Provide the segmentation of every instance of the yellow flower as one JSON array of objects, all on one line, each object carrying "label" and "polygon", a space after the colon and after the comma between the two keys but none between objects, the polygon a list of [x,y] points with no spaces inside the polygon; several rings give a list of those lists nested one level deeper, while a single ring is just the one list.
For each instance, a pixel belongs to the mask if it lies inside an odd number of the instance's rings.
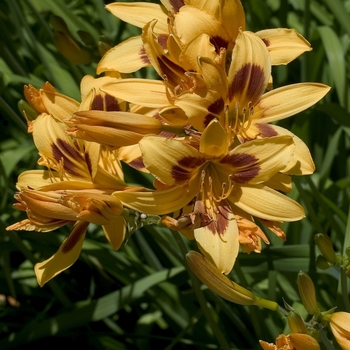
[{"label": "yellow flower", "polygon": [[47,170],[36,170],[24,172],[19,176],[17,187],[19,191],[15,196],[18,202],[14,207],[27,213],[28,218],[10,226],[6,230],[34,230],[44,232],[51,231],[67,224],[74,224],[71,232],[56,254],[46,261],[36,265],[35,270],[39,284],[42,285],[59,273],[69,267],[77,260],[84,240],[86,229],[89,223],[101,225],[108,240],[115,250],[120,247],[125,237],[126,224],[122,215],[123,207],[120,201],[110,195],[115,191],[133,190],[124,183],[120,160],[125,159],[131,162],[136,160],[140,155],[140,151],[126,150],[110,151],[96,143],[71,138],[67,133],[68,125],[63,121],[81,109],[95,109],[99,111],[118,111],[125,108],[126,103],[100,91],[100,86],[113,78],[107,76],[96,80],[90,76],[86,76],[81,83],[82,99],[81,103],[59,93],[48,84],[38,91],[31,87],[25,89],[27,97],[41,113],[35,120],[29,122],[34,141],[40,155],[39,164],[47,167]]},{"label": "yellow flower", "polygon": [[291,136],[284,136],[257,140],[245,143],[231,149],[227,133],[217,120],[213,120],[202,134],[199,144],[195,148],[184,141],[156,136],[149,136],[139,141],[145,166],[165,187],[154,192],[136,193],[115,192],[116,196],[128,207],[147,214],[162,215],[177,211],[193,201],[194,205],[194,214],[201,213],[197,218],[204,221],[196,226],[204,226],[195,229],[194,236],[201,251],[220,271],[226,274],[231,271],[239,248],[239,230],[235,216],[235,208],[258,218],[271,221],[292,221],[301,219],[305,213],[300,205],[265,185],[268,180],[286,166],[293,152],[294,146]]},{"label": "yellow flower", "polygon": [[283,334],[279,335],[276,340],[275,344],[270,343],[260,340],[259,342],[261,346],[264,350],[320,350],[320,347],[317,341],[312,337],[306,334],[293,333],[287,336]]},{"label": "yellow flower", "polygon": [[333,334],[336,340],[343,350],[349,350],[350,348],[350,313],[344,312],[334,312],[330,317],[330,326]]},{"label": "yellow flower", "polygon": [[[219,57],[223,51],[232,51],[239,29],[245,30],[245,16],[241,2],[237,0],[221,1],[175,1],[163,0],[161,5],[145,3],[114,3],[107,5],[107,9],[120,19],[143,29],[143,35],[131,38],[121,43],[106,53],[97,67],[97,74],[108,71],[118,71],[126,73],[134,72],[142,67],[152,64],[161,77],[166,76],[166,80],[173,80],[174,74],[180,76],[196,67],[196,56],[211,52],[210,57]],[[262,40],[270,52],[272,64],[287,64],[304,52],[311,50],[310,45],[305,39],[294,30],[281,28],[260,31],[256,33]],[[196,50],[191,53],[190,46],[195,42],[203,44],[203,34],[208,37],[207,43],[203,45],[198,45]],[[195,60],[187,59],[192,56]]]},{"label": "yellow flower", "polygon": [[102,90],[107,93],[139,105],[151,108],[158,108],[160,117],[167,123],[185,126],[189,124],[199,131],[203,131],[213,119],[218,119],[230,136],[230,142],[237,136],[242,143],[249,140],[280,135],[287,135],[292,136],[296,145],[295,152],[289,163],[282,172],[290,174],[311,174],[314,170],[314,165],[308,149],[302,140],[284,128],[269,123],[286,118],[302,111],[316,103],[329,91],[329,87],[322,84],[308,83],[290,85],[265,93],[271,74],[271,58],[265,44],[256,34],[240,31],[236,39],[234,48],[228,66],[223,58],[218,62],[211,58],[199,56],[197,46],[192,47],[193,61],[198,62],[198,72],[194,74],[185,74],[184,70],[178,75],[179,70],[174,67],[175,78],[167,78],[165,82],[139,79],[126,79],[108,83],[103,86]]},{"label": "yellow flower", "polygon": [[[102,226],[106,236],[114,249],[119,249],[125,237],[125,225],[124,218],[120,216],[123,210],[121,202],[110,194],[113,190],[86,189],[84,183],[68,181],[65,181],[43,187],[39,190],[23,190],[14,195],[18,202],[15,206],[18,210],[26,211],[28,219],[22,221],[7,227],[7,230],[34,230],[44,232],[51,231],[69,223],[75,223],[71,232],[57,253],[49,259],[34,266],[38,281],[41,286],[56,275],[69,267],[78,259],[85,235],[86,229],[89,223],[94,223]],[[80,187],[84,189],[77,189]]]}]

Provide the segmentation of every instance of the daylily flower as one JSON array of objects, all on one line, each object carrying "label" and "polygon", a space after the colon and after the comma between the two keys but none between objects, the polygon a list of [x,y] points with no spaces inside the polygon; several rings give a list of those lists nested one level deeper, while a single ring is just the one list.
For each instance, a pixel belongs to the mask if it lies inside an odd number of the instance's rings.
[{"label": "daylily flower", "polygon": [[[194,2],[186,0],[182,1],[168,0],[162,0],[162,5],[145,3],[113,3],[105,6],[111,13],[122,20],[144,29],[144,35],[133,37],[121,43],[106,53],[97,67],[97,74],[108,71],[118,71],[128,73],[133,72],[142,67],[152,64],[160,75],[162,77],[174,69],[182,70],[176,67],[188,68],[185,57],[181,56],[184,52],[189,52],[188,46],[195,41],[200,42],[202,33],[209,37],[208,43],[217,56],[223,50],[229,51],[233,48],[239,29],[245,30],[245,20],[244,11],[240,1],[236,0],[214,1],[209,2],[204,0]],[[270,52],[272,64],[287,64],[304,52],[311,50],[309,43],[293,29],[278,28],[261,31],[256,33],[263,41]],[[199,44],[194,54],[202,56],[208,49]],[[152,35],[145,35],[145,28],[153,20]],[[153,35],[154,44],[149,40]]]},{"label": "daylily flower", "polygon": [[198,212],[205,214],[198,218],[208,218],[212,220],[205,219],[206,226],[195,229],[194,236],[201,251],[222,272],[226,274],[231,271],[239,249],[238,238],[239,230],[235,216],[235,211],[237,207],[249,215],[271,221],[292,221],[301,219],[304,215],[303,209],[295,202],[265,185],[268,180],[285,167],[289,161],[293,151],[294,145],[291,137],[285,136],[257,140],[236,146],[231,149],[230,144],[226,131],[217,120],[213,120],[204,131],[197,149],[185,142],[179,140],[153,136],[143,138],[140,142],[145,167],[166,187],[162,189],[147,193],[132,193],[116,192],[115,195],[127,206],[135,210],[149,214],[156,214],[161,215],[171,213],[188,205],[193,199],[194,203],[194,214]]},{"label": "daylily flower", "polygon": [[280,135],[289,135],[293,137],[296,145],[295,154],[283,173],[298,174],[311,174],[314,170],[314,165],[307,147],[300,139],[289,131],[269,123],[289,117],[306,109],[320,100],[329,91],[329,87],[323,84],[309,83],[295,84],[280,88],[264,93],[268,85],[271,73],[271,58],[265,45],[257,35],[253,33],[240,31],[235,42],[236,42],[228,68],[210,58],[195,55],[200,70],[194,75],[187,75],[187,84],[191,76],[193,89],[188,86],[183,90],[178,91],[174,88],[165,87],[166,83],[158,81],[135,79],[126,79],[106,84],[101,88],[105,92],[133,103],[150,108],[158,108],[160,117],[167,123],[171,125],[173,120],[177,125],[184,125],[189,124],[198,130],[202,132],[212,119],[218,119],[230,135],[232,139],[237,136],[242,143],[249,140]]},{"label": "daylily flower", "polygon": [[[124,240],[126,229],[124,218],[120,215],[123,211],[123,207],[120,201],[116,198],[111,196],[111,190],[88,189],[84,188],[84,183],[80,184],[75,182],[67,181],[63,181],[55,184],[45,186],[38,190],[24,189],[15,195],[18,202],[14,207],[26,212],[29,218],[7,227],[7,230],[35,230],[41,232],[51,231],[65,225],[71,223],[75,223],[71,232],[62,245],[58,252],[46,261],[36,264],[35,269],[38,282],[42,287],[49,280],[64,270],[68,268],[78,259],[89,222],[101,225],[108,240],[114,249],[119,249]],[[75,189],[75,188],[83,187],[83,189]]]},{"label": "daylily flower", "polygon": [[[110,195],[117,190],[135,190],[124,183],[119,156],[122,152],[109,151],[96,143],[71,138],[66,132],[68,127],[63,121],[81,109],[89,109],[93,108],[99,111],[118,111],[125,108],[125,102],[116,99],[100,91],[100,86],[112,78],[110,77],[95,79],[87,75],[82,82],[82,102],[80,103],[58,92],[49,86],[38,91],[30,87],[26,89],[37,107],[41,114],[34,120],[29,122],[29,130],[33,135],[34,142],[41,157],[37,163],[47,166],[48,170],[35,170],[22,173],[18,180],[17,187],[19,191],[14,197],[19,201],[14,205],[18,210],[26,211],[28,218],[8,227],[7,230],[34,230],[44,232],[51,231],[65,225],[74,223],[73,229],[56,254],[48,260],[36,265],[35,269],[39,284],[42,285],[59,273],[69,267],[78,258],[85,235],[86,229],[89,223],[101,225],[108,240],[116,250],[120,247],[125,237],[126,225],[124,218],[120,215],[123,211],[123,207],[119,199]],[[134,160],[129,154],[129,161]],[[137,186],[136,190],[143,190]]]},{"label": "daylily flower", "polygon": [[311,174],[314,170],[314,165],[306,145],[298,138],[290,132],[280,127],[268,123],[289,117],[311,106],[321,99],[329,91],[329,87],[322,84],[306,83],[286,86],[264,94],[269,81],[271,66],[270,58],[264,45],[256,35],[248,32],[240,32],[236,40],[236,45],[232,52],[232,58],[227,74],[222,67],[210,59],[203,57],[199,58],[202,76],[206,84],[208,91],[206,95],[198,95],[196,89],[192,92],[186,92],[175,98],[174,105],[181,108],[189,118],[189,123],[199,130],[202,130],[216,117],[233,137],[237,135],[241,143],[254,139],[282,135],[288,135],[293,136],[296,147],[294,156],[291,162],[284,171],[296,174]]},{"label": "daylily flower", "polygon": [[329,323],[333,334],[336,340],[343,350],[347,350],[350,349],[350,313],[344,312],[335,312],[330,316]]},{"label": "daylily flower", "polygon": [[275,344],[270,343],[260,340],[259,342],[261,346],[264,350],[320,350],[320,347],[317,341],[313,337],[309,336],[311,335],[294,333],[286,336],[282,334],[277,337]]}]

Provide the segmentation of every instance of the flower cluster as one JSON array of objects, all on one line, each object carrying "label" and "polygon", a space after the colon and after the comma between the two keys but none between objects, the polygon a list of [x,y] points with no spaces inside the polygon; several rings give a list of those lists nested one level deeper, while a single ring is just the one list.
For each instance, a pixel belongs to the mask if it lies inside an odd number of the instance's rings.
[{"label": "flower cluster", "polygon": [[[283,239],[285,235],[280,223],[301,220],[305,212],[298,203],[283,194],[291,191],[291,175],[305,175],[314,172],[314,165],[306,144],[289,131],[272,123],[302,111],[319,101],[329,90],[328,86],[315,83],[300,83],[272,89],[271,66],[289,63],[311,47],[309,43],[293,29],[266,29],[255,33],[246,30],[244,10],[239,0],[161,0],[161,5],[146,3],[112,3],[106,8],[122,20],[142,28],[142,34],[127,40],[106,52],[97,66],[98,79],[86,75],[81,82],[81,103],[61,94],[47,83],[39,91],[31,86],[25,87],[25,97],[38,116],[27,123],[40,156],[39,163],[48,169],[24,172],[19,178],[16,208],[26,211],[28,218],[11,226],[7,230],[25,230],[50,231],[67,224],[74,224],[71,232],[55,255],[35,267],[38,283],[42,285],[72,264],[78,258],[89,222],[101,225],[107,238],[116,250],[123,244],[126,233],[144,224],[158,224],[180,232],[189,239],[195,239],[200,252],[222,274],[227,274],[232,270],[240,248],[247,253],[261,251],[262,242],[269,243],[258,222]],[[155,177],[152,189],[125,184],[121,162]],[[159,80],[130,78],[130,73],[151,65],[159,76]],[[134,219],[140,221],[134,225],[129,224]]]}]

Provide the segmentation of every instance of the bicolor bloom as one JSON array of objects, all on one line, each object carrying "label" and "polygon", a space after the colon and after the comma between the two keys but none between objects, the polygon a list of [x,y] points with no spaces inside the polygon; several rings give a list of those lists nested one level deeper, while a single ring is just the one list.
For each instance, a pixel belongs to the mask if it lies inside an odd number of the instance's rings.
[{"label": "bicolor bloom", "polygon": [[205,217],[203,226],[194,230],[194,236],[201,251],[224,274],[231,272],[239,247],[239,229],[235,216],[235,208],[238,208],[238,215],[243,210],[253,221],[252,216],[270,221],[292,221],[301,219],[305,213],[300,205],[266,185],[273,176],[284,168],[292,155],[294,148],[293,140],[289,135],[252,141],[232,148],[225,130],[217,120],[213,120],[203,132],[199,144],[195,147],[185,141],[154,136],[146,137],[139,142],[145,166],[156,179],[164,185],[162,189],[146,193],[131,193],[119,192],[115,193],[123,204],[135,210],[149,214],[161,215],[171,213],[185,207],[192,202],[193,214],[202,213],[196,217],[200,220]]},{"label": "bicolor bloom", "polygon": [[26,89],[26,94],[30,101],[40,113],[35,120],[29,122],[29,130],[33,135],[34,142],[41,157],[38,162],[49,170],[36,170],[24,172],[19,176],[17,187],[19,191],[15,196],[18,202],[14,207],[27,213],[28,219],[23,220],[8,227],[7,230],[34,230],[44,232],[51,231],[67,224],[74,224],[71,232],[57,253],[48,260],[36,265],[35,270],[39,284],[42,285],[59,273],[67,268],[78,258],[83,242],[88,224],[92,223],[101,225],[108,240],[116,250],[120,247],[125,237],[126,225],[124,219],[121,215],[123,207],[119,199],[110,195],[117,190],[132,190],[123,182],[123,175],[118,157],[122,153],[116,152],[110,152],[98,144],[74,139],[67,135],[67,126],[63,121],[81,108],[95,108],[101,110],[119,110],[120,102],[113,97],[99,91],[99,84],[106,82],[111,77],[105,77],[100,80],[88,76],[83,79],[82,88],[82,104],[64,95],[60,94],[54,89],[46,86],[38,91],[30,87]]},{"label": "bicolor bloom", "polygon": [[[52,257],[45,261],[35,265],[35,270],[38,282],[41,286],[58,274],[69,267],[78,259],[89,223],[94,223],[102,226],[105,234],[108,240],[114,249],[119,249],[125,237],[126,228],[124,218],[119,215],[123,212],[123,207],[121,203],[117,198],[113,197],[106,191],[95,189],[86,189],[83,183],[64,181],[35,190],[29,189],[24,189],[15,195],[18,202],[15,204],[15,208],[26,212],[29,218],[7,227],[7,230],[25,230],[29,231],[33,230],[43,232],[51,231],[65,225],[75,223],[69,235],[63,243],[60,249]],[[76,189],[80,185],[84,189]]]},{"label": "bicolor bloom", "polygon": [[309,335],[305,334],[294,333],[286,336],[282,334],[277,337],[275,344],[266,342],[261,340],[259,342],[261,346],[264,350],[320,350],[320,347],[318,343],[314,338]]},{"label": "bicolor bloom", "polygon": [[295,153],[285,172],[296,174],[311,174],[314,170],[314,165],[306,145],[298,138],[289,131],[269,123],[289,117],[306,109],[320,100],[329,91],[329,87],[322,84],[308,83],[291,85],[273,90],[265,94],[271,72],[271,59],[264,44],[255,34],[248,32],[240,32],[236,40],[236,44],[232,52],[232,59],[226,74],[225,67],[221,66],[212,60],[205,57],[199,57],[200,72],[206,84],[207,93],[203,95],[199,90],[184,93],[175,98],[174,105],[181,108],[188,117],[189,123],[199,130],[203,130],[214,118],[218,119],[232,137],[237,136],[242,143],[259,138],[281,135],[292,135],[296,144]]},{"label": "bicolor bloom", "polygon": [[167,84],[159,81],[143,81],[139,79],[127,79],[109,83],[101,88],[105,92],[133,103],[150,108],[158,108],[160,117],[167,123],[184,126],[188,124],[200,131],[204,130],[211,120],[218,119],[232,139],[237,136],[242,143],[250,140],[280,135],[289,135],[293,137],[296,145],[295,152],[284,172],[292,174],[311,174],[314,170],[314,165],[308,149],[304,142],[287,130],[270,123],[289,117],[306,109],[320,100],[329,91],[329,87],[323,84],[309,83],[295,84],[280,88],[264,93],[268,85],[271,73],[271,58],[265,44],[256,34],[242,31],[238,33],[228,67],[223,60],[220,64],[209,57],[195,55],[193,59],[198,62],[198,73],[190,75],[193,88],[181,90],[166,87]]},{"label": "bicolor bloom", "polygon": [[[130,38],[108,51],[97,66],[97,74],[108,71],[118,71],[128,73],[133,72],[142,67],[152,64],[160,76],[170,81],[175,74],[180,76],[187,69],[196,67],[196,60],[188,60],[187,54],[194,56],[189,48],[193,42],[204,43],[201,38],[202,34],[208,35],[209,41],[204,45],[197,45],[194,55],[202,55],[210,50],[214,56],[219,56],[222,50],[229,51],[233,48],[239,29],[245,30],[245,15],[241,2],[237,0],[211,1],[202,0],[197,2],[186,0],[181,1],[169,0],[161,0],[162,4],[136,3],[113,3],[105,6],[111,13],[122,20],[143,29],[143,35]],[[273,64],[287,64],[304,52],[311,50],[310,44],[293,29],[278,28],[265,30],[256,33],[264,42],[270,53]]]},{"label": "bicolor bloom", "polygon": [[330,316],[329,323],[333,334],[336,340],[340,346],[343,350],[347,350],[350,349],[350,313],[344,312],[335,312]]}]

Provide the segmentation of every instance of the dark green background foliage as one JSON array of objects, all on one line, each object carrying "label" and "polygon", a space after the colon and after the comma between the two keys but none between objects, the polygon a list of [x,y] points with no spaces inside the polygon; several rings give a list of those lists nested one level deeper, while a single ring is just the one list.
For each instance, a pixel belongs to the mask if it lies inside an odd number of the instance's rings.
[{"label": "dark green background foliage", "polygon": [[[34,263],[46,259],[56,251],[68,232],[68,228],[48,233],[26,232],[6,232],[5,227],[25,217],[13,208],[16,179],[22,171],[35,168],[38,155],[17,106],[18,101],[23,98],[23,85],[29,83],[38,88],[48,80],[61,92],[79,100],[79,83],[84,74],[95,74],[96,62],[80,66],[72,64],[59,53],[54,44],[50,18],[52,14],[62,17],[75,37],[78,30],[87,31],[97,43],[100,35],[108,37],[112,46],[140,30],[121,22],[105,10],[103,0],[17,0],[2,0],[0,4],[1,55],[0,60],[0,271],[0,349],[23,346],[43,349],[53,345],[77,345],[89,349],[217,349],[225,346],[232,349],[259,349],[258,339],[271,341],[280,333],[289,330],[280,314],[257,308],[238,306],[225,301],[207,289],[194,286],[203,299],[194,294],[177,240],[178,236],[155,227],[148,227],[136,232],[119,252],[112,250],[99,227],[91,225],[79,260],[69,269],[41,288],[37,284],[33,270]],[[324,271],[315,268],[316,250],[312,239],[316,232],[323,232],[330,236],[337,252],[342,253],[344,248],[350,245],[349,203],[350,197],[350,0],[242,0],[247,13],[247,28],[253,31],[277,27],[294,27],[311,42],[313,50],[290,64],[273,68],[274,87],[297,82],[321,82],[332,86],[331,92],[313,108],[280,123],[304,140],[309,146],[317,167],[315,174],[294,179],[294,187],[291,196],[303,205],[307,214],[304,220],[286,225],[287,239],[285,243],[267,232],[272,243],[259,254],[241,254],[230,278],[260,295],[283,304],[283,298],[306,317],[297,292],[296,277],[299,270],[308,272],[316,284],[318,300],[322,311],[338,305],[338,310],[346,310],[347,304],[338,292],[339,274],[335,268]],[[148,68],[137,76],[156,77]],[[188,248],[193,244],[186,241]]]}]

